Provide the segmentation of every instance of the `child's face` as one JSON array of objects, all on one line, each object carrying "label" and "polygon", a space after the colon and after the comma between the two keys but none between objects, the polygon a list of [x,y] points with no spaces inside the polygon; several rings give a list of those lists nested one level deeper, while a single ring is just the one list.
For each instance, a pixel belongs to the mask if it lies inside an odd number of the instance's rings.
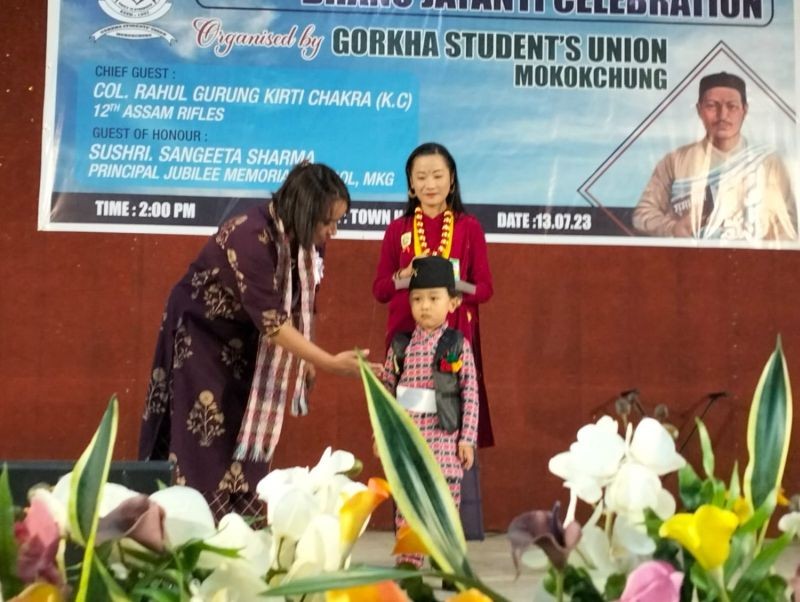
[{"label": "child's face", "polygon": [[446,287],[438,288],[423,288],[410,290],[409,296],[411,311],[416,323],[426,330],[434,330],[444,324],[449,313],[455,310],[458,304],[458,299],[450,296]]}]

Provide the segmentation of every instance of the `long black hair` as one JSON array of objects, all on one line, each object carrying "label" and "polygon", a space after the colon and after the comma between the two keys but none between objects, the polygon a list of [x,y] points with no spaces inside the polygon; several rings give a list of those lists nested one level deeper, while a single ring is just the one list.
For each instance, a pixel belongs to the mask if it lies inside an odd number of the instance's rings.
[{"label": "long black hair", "polygon": [[295,239],[300,246],[308,249],[313,245],[315,228],[330,219],[333,205],[337,200],[345,201],[349,211],[351,200],[347,187],[337,173],[325,164],[303,162],[294,167],[289,173],[280,188],[273,194],[272,199],[277,215],[283,223],[286,233]]},{"label": "long black hair", "polygon": [[415,191],[413,191],[411,182],[412,170],[414,162],[419,156],[440,155],[445,161],[452,177],[452,184],[451,189],[447,197],[447,204],[450,209],[457,213],[466,213],[462,202],[456,164],[453,157],[446,147],[436,142],[427,142],[420,145],[412,151],[407,160],[406,165],[406,172],[408,192],[407,202],[404,209],[404,215],[408,217],[412,216],[419,202]]}]

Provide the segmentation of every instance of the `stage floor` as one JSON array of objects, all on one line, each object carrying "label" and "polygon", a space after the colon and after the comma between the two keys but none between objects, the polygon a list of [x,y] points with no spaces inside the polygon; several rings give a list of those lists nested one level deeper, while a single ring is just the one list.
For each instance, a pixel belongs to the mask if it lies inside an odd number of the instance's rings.
[{"label": "stage floor", "polygon": [[[513,602],[526,602],[534,599],[534,592],[542,573],[524,567],[520,579],[514,580],[514,569],[510,553],[510,545],[504,533],[489,533],[483,542],[472,541],[467,543],[470,563],[476,572],[485,583]],[[393,544],[394,536],[392,532],[384,531],[367,531],[356,545],[353,556],[353,562],[392,567],[393,561],[390,554]],[[800,544],[795,543],[787,549],[777,563],[778,572],[787,577],[792,576],[800,561]],[[441,600],[445,597],[437,595]]]}]

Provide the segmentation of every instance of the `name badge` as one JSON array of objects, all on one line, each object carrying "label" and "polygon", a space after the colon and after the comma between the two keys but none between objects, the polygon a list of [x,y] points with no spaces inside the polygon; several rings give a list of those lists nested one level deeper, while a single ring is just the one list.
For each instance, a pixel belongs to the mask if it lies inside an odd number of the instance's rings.
[{"label": "name badge", "polygon": [[323,277],[324,271],[324,262],[323,258],[318,255],[315,258],[313,267],[314,279],[315,285],[319,285]]},{"label": "name badge", "polygon": [[412,240],[412,232],[406,232],[401,235],[401,239],[400,241],[402,250],[406,250],[410,247]]},{"label": "name badge", "polygon": [[456,280],[460,280],[460,262],[458,258],[450,258],[450,261],[453,267],[454,275],[454,276]]}]

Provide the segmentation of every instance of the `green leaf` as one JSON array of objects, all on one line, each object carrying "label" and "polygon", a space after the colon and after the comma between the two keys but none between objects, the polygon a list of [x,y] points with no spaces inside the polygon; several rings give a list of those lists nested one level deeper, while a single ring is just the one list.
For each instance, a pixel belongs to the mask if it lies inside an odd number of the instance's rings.
[{"label": "green leaf", "polygon": [[728,488],[728,500],[727,509],[732,509],[734,505],[741,495],[741,486],[738,471],[738,461],[735,460]]},{"label": "green leaf", "polygon": [[689,571],[689,575],[692,583],[699,592],[711,593],[716,591],[717,587],[706,571],[701,567],[699,563],[693,562]]},{"label": "green leaf", "polygon": [[[689,553],[682,554],[683,558],[682,569],[684,574],[684,578],[681,586],[680,595],[680,602],[693,602],[695,599],[695,587],[693,577],[695,570],[696,561]],[[676,566],[682,566],[679,562]]]},{"label": "green leaf", "polygon": [[139,588],[134,591],[134,595],[138,596],[142,600],[146,600],[149,602],[180,602],[181,598],[181,593],[173,591],[168,591],[152,587],[147,588]]},{"label": "green leaf", "polygon": [[14,532],[14,507],[10,489],[7,465],[4,464],[2,473],[0,473],[0,599],[10,599],[22,590],[22,582],[16,577],[17,547]]},{"label": "green leaf", "polygon": [[96,574],[100,577],[98,585],[102,584],[102,591],[99,592],[102,598],[96,598],[114,602],[128,602],[131,600],[111,575],[107,569],[99,559],[95,556],[94,561],[94,567]]},{"label": "green leaf", "polygon": [[623,574],[613,574],[607,579],[604,591],[605,600],[616,600],[620,598],[624,590],[626,582],[626,576]]},{"label": "green leaf", "polygon": [[361,373],[367,398],[369,413],[379,455],[394,498],[404,517],[441,568],[446,572],[475,578],[466,556],[466,543],[458,512],[446,481],[436,460],[424,439],[406,412],[394,399],[364,361],[360,358]]},{"label": "green leaf", "polygon": [[196,567],[200,556],[203,551],[207,551],[226,558],[239,558],[241,555],[239,549],[216,547],[200,540],[192,540],[182,546],[173,553],[181,559],[180,564],[186,571],[193,571]]},{"label": "green leaf", "polygon": [[744,474],[744,486],[745,496],[751,508],[759,508],[772,492],[779,489],[784,472],[791,435],[792,417],[792,397],[787,367],[779,336],[775,348],[761,374],[752,402],[748,421],[747,444],[749,455],[749,461]]},{"label": "green leaf", "polygon": [[788,602],[787,591],[787,583],[785,579],[778,575],[770,575],[759,583],[752,596],[749,602]]},{"label": "green leaf", "polygon": [[689,512],[693,512],[706,501],[702,497],[703,481],[700,480],[693,467],[687,463],[678,471],[679,495],[684,507]]},{"label": "green leaf", "polygon": [[263,594],[270,596],[285,596],[319,592],[336,589],[342,589],[389,580],[400,580],[415,577],[422,577],[440,573],[433,571],[413,571],[405,569],[389,568],[366,566],[356,566],[343,571],[330,572],[310,577],[299,579],[267,589]]},{"label": "green leaf", "polygon": [[737,532],[750,533],[756,532],[764,526],[771,516],[776,506],[777,500],[777,490],[773,490],[767,497],[762,505],[756,509],[752,516],[743,524],[738,527]]},{"label": "green leaf", "polygon": [[752,534],[743,532],[737,528],[730,541],[730,552],[724,564],[724,575],[726,583],[730,583],[732,578],[741,568],[745,562],[745,560],[752,552],[754,545],[754,538]]},{"label": "green leaf", "polygon": [[126,557],[132,558],[144,564],[154,565],[163,562],[163,558],[159,555],[145,549],[141,549],[124,546],[124,553]]},{"label": "green leaf", "polygon": [[790,542],[792,538],[790,533],[785,533],[766,545],[750,564],[740,577],[732,593],[731,602],[750,602],[753,593],[764,579],[768,577],[771,570],[778,558]]},{"label": "green leaf", "polygon": [[698,417],[696,420],[697,430],[701,445],[703,470],[708,478],[714,479],[715,459],[712,444],[707,429],[702,421]]},{"label": "green leaf", "polygon": [[577,568],[569,565],[565,568],[564,575],[564,591],[572,602],[605,602],[604,596],[596,589],[590,576],[584,567]]},{"label": "green leaf", "polygon": [[76,602],[83,602],[87,599],[92,571],[95,539],[99,514],[99,502],[103,487],[107,479],[117,430],[118,416],[118,402],[116,396],[112,396],[101,422],[90,443],[77,462],[72,473],[68,506],[68,516],[72,538],[85,547],[79,584],[75,598]]}]

